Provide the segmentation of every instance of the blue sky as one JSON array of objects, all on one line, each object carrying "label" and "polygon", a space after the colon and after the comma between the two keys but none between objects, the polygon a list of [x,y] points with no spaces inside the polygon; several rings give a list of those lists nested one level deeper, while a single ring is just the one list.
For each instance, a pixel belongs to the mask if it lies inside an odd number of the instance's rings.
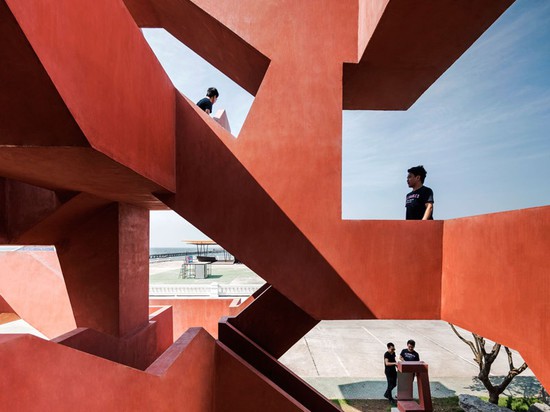
[{"label": "blue sky", "polygon": [[[435,219],[446,219],[550,204],[550,60],[550,0],[518,0],[407,112],[343,111],[342,207],[344,219],[404,219],[404,196],[409,190],[405,182],[406,168],[422,163],[429,172],[425,184],[433,189],[435,194]],[[220,90],[220,97],[214,109],[226,108],[234,135],[238,134],[254,98],[163,30],[144,30],[144,34],[176,87],[189,98],[196,101],[203,97],[207,87],[214,85]],[[151,246],[182,246],[181,239],[201,239],[205,236],[173,212],[151,212]]]}]

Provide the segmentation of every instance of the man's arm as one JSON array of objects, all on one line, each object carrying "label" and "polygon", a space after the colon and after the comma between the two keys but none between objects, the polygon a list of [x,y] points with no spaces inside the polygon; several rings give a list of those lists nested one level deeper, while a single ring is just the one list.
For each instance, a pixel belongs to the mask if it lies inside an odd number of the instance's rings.
[{"label": "man's arm", "polygon": [[210,109],[206,108],[208,109],[205,109],[205,111],[209,116],[211,113]]},{"label": "man's arm", "polygon": [[433,203],[425,203],[426,209],[423,217],[422,220],[427,220],[431,217],[433,209]]}]

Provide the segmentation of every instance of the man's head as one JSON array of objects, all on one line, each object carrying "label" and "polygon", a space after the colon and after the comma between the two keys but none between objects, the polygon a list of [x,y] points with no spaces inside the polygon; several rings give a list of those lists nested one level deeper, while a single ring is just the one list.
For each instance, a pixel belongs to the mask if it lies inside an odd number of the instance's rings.
[{"label": "man's head", "polygon": [[393,353],[395,350],[395,346],[392,342],[388,342],[390,343],[387,343],[387,348],[390,353]]},{"label": "man's head", "polygon": [[206,96],[210,99],[212,103],[216,103],[218,96],[219,98],[219,94],[216,88],[212,87],[211,87],[207,89],[207,91]]},{"label": "man's head", "polygon": [[411,339],[407,341],[407,346],[408,350],[412,352],[414,350],[415,346],[415,341]]},{"label": "man's head", "polygon": [[406,171],[408,172],[407,179],[407,183],[409,187],[416,189],[422,186],[426,177],[427,173],[423,166],[419,165],[411,168]]}]

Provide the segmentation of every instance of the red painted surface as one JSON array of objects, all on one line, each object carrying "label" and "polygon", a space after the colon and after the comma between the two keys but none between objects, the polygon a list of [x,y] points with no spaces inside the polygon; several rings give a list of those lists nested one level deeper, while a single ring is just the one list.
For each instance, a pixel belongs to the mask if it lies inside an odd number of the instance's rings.
[{"label": "red painted surface", "polygon": [[17,314],[36,329],[48,337],[53,338],[75,328],[76,324],[57,257],[54,252],[42,251],[0,252],[0,295]]},{"label": "red painted surface", "polygon": [[[27,335],[0,335],[0,362],[9,373],[0,374],[3,406],[12,410],[46,410],[55,404],[57,410],[142,410],[169,411],[179,410],[184,406],[186,411],[194,412],[215,411],[278,411],[305,410],[223,345],[217,344],[203,329],[195,328],[188,331],[144,371],[132,368],[58,344]],[[33,396],[28,396],[28,388],[33,388]]]},{"label": "red painted surface", "polygon": [[[169,328],[162,328],[162,345],[148,320],[147,274],[148,222],[146,208],[159,208],[157,196],[239,258],[312,319],[386,318],[446,319],[520,350],[544,385],[550,385],[549,362],[533,352],[548,341],[548,304],[541,298],[548,290],[548,207],[444,222],[341,221],[341,140],[343,108],[407,108],[506,8],[512,1],[461,1],[419,2],[413,11],[406,0],[326,2],[321,9],[307,2],[239,0],[165,0],[150,2],[100,0],[92,3],[81,0],[7,0],[0,4],[1,33],[0,56],[7,59],[0,72],[3,89],[0,105],[10,116],[0,122],[0,176],[49,189],[7,191],[5,181],[0,186],[0,238],[7,242],[56,244],[76,324],[96,331],[74,332],[65,342],[143,368],[169,339]],[[1,338],[0,360],[4,371],[0,387],[7,390],[15,410],[54,404],[73,408],[132,409],[154,405],[156,410],[173,410],[184,402],[188,410],[281,410],[300,410],[300,406],[263,375],[202,332],[188,331],[143,373],[60,345],[27,337]],[[237,140],[176,92],[136,26],[162,25],[257,96]],[[182,309],[174,305],[174,335],[204,316],[208,324],[228,307],[204,301]],[[267,311],[258,300],[258,312],[240,325],[252,335],[260,333],[259,320],[271,312],[295,313],[280,302]],[[317,106],[287,104],[304,91]],[[215,183],[217,191],[187,191],[196,182]],[[7,301],[25,306],[26,293],[16,289]],[[285,332],[278,321],[261,325],[267,333]],[[81,192],[57,202],[52,192]],[[300,334],[291,331],[279,344],[285,347]],[[530,322],[535,326],[520,338],[515,332]],[[33,387],[33,402],[20,394]],[[403,278],[416,287],[402,288]],[[23,206],[40,198],[44,204]],[[121,350],[129,339],[136,343]],[[495,285],[489,294],[479,292]]]},{"label": "red painted surface", "polygon": [[0,295],[0,313],[15,313],[15,312],[11,306],[6,302],[4,298]]},{"label": "red painted surface", "polygon": [[[220,139],[204,120],[206,115],[180,97],[177,104],[178,131],[177,194],[166,203],[222,245],[299,306],[318,319],[371,317],[369,311],[334,269],[258,183],[250,173]],[[216,191],[191,191],[185,190],[198,181],[206,185],[216,182]],[[335,295],[341,296],[346,305],[323,305]],[[216,124],[216,130],[230,142],[239,141],[220,127]],[[314,296],[309,291],[314,283],[316,291]]]},{"label": "red painted surface", "polygon": [[[213,385],[216,367],[214,354],[215,342],[204,330],[196,329],[186,333],[145,371],[136,369],[28,335],[0,335],[0,361],[5,373],[0,374],[3,408],[20,411],[50,410],[54,404],[56,410],[65,411],[73,410],[112,411],[150,410],[171,412],[185,407],[185,411],[200,412],[213,410],[213,397],[216,389]],[[28,394],[32,387],[32,397]]]},{"label": "red painted surface", "polygon": [[[400,298],[389,299],[383,294],[371,292],[371,287],[387,279],[397,288],[404,270],[428,297],[424,300],[411,299],[409,310],[404,316],[408,318],[431,318],[439,316],[442,222],[421,225],[404,222],[341,222],[341,189],[341,68],[334,62],[350,51],[345,48],[333,49],[335,42],[327,40],[329,46],[312,49],[308,30],[319,24],[331,27],[334,23],[322,19],[343,14],[340,3],[313,22],[299,20],[300,27],[287,27],[291,23],[278,21],[279,16],[272,16],[276,26],[269,36],[282,37],[290,30],[294,32],[295,48],[301,50],[301,59],[297,62],[292,50],[282,43],[264,45],[266,52],[273,60],[238,140],[207,125],[193,108],[178,100],[178,175],[179,194],[169,205],[231,251],[276,288],[317,319],[341,319],[373,317],[387,318],[403,316],[396,307]],[[311,90],[308,99],[324,102],[321,108],[304,113],[285,103],[294,99],[295,90]],[[223,189],[214,193],[182,193],[191,181],[212,182],[223,178]],[[342,27],[329,34],[341,38],[343,45],[350,34]],[[341,296],[346,305],[323,305],[334,295]],[[426,239],[420,251],[412,250],[409,244],[419,238]],[[316,76],[312,76],[308,65],[302,65],[303,59],[316,62]],[[288,5],[289,13],[300,15],[302,4]],[[248,33],[260,42],[267,34]],[[214,215],[223,217],[224,225],[208,217]],[[360,246],[359,256],[342,251],[354,250]],[[411,291],[401,299],[414,298],[415,292]],[[206,160],[212,166],[208,169],[202,166]],[[314,283],[316,294],[308,293]],[[242,238],[250,240],[247,245],[242,245]],[[287,275],[288,270],[299,275]]]},{"label": "red painted surface", "polygon": [[229,323],[275,358],[279,358],[319,322],[310,316],[300,308],[272,287],[270,287],[261,294],[244,310],[237,316],[228,319]]},{"label": "red painted surface", "polygon": [[537,348],[544,347],[550,338],[548,322],[550,318],[550,302],[548,298],[550,289],[549,265],[550,235],[550,206],[445,221],[443,264],[442,303],[442,319],[518,350],[538,378],[546,388],[550,387],[550,360],[542,356]]},{"label": "red painted surface", "polygon": [[0,45],[0,83],[2,90],[0,97],[0,111],[2,118],[0,125],[0,144],[51,146],[57,145],[70,146],[88,146],[86,139],[64,103],[55,86],[45,71],[28,40],[19,26],[6,2],[2,1],[0,5],[0,36],[1,40]]},{"label": "red painted surface", "polygon": [[[367,18],[362,15],[359,17],[368,20],[359,42],[367,44],[359,63],[348,63],[344,65],[343,83],[343,108],[350,110],[406,110],[449,68],[492,23],[498,17],[512,4],[514,0],[489,0],[481,2],[474,0],[439,0],[435,2],[428,0],[420,0],[412,2],[405,0],[371,2],[370,7],[371,16]],[[371,28],[376,24],[376,29]]]},{"label": "red painted surface", "polygon": [[150,305],[168,305],[172,307],[173,315],[173,339],[176,340],[191,327],[201,326],[209,333],[217,339],[218,334],[218,323],[220,319],[225,316],[235,315],[240,311],[241,307],[230,307],[234,299],[150,299]]},{"label": "red painted surface", "polygon": [[6,219],[5,237],[7,241],[19,238],[22,234],[33,227],[39,222],[48,216],[63,203],[53,191],[8,179],[4,179],[3,186],[5,197],[4,215]]},{"label": "red painted surface", "polygon": [[[93,6],[85,0],[65,0],[52,2],[47,0],[19,1],[7,0],[6,2],[47,73],[54,83],[68,108],[92,147],[169,190],[174,188],[174,88],[135,23],[122,1],[100,0],[94,1]],[[127,70],[131,66],[140,70]]]},{"label": "red painted surface", "polygon": [[281,390],[307,410],[319,412],[333,412],[339,410],[334,404],[301,379],[293,372],[285,366],[278,362],[277,359],[232,325],[227,318],[223,318],[219,324],[219,338],[220,346],[228,348],[245,361],[254,367],[257,372],[277,386]]},{"label": "red painted surface", "polygon": [[[215,411],[236,411],[251,412],[262,411],[269,412],[292,411],[308,411],[306,409],[258,372],[223,344],[218,342],[216,346],[216,361],[217,367],[215,381],[215,385],[217,389]],[[246,388],[246,400],[243,388]]]},{"label": "red painted surface", "polygon": [[[18,240],[33,241],[38,244],[55,244],[63,272],[62,276],[54,253],[44,252],[45,256],[56,262],[48,265],[57,278],[52,290],[59,291],[50,299],[41,299],[40,310],[53,306],[55,310],[67,311],[61,303],[67,302],[66,295],[68,291],[73,311],[69,311],[80,327],[90,327],[119,337],[133,332],[147,323],[148,311],[148,211],[134,206],[121,204],[110,204],[103,200],[85,195],[77,195]],[[14,278],[5,281],[7,290],[3,294],[8,301],[32,302],[30,291],[47,291],[50,287],[47,281],[32,282],[30,277],[28,285],[18,283],[15,290],[9,286],[18,280],[21,273],[25,274],[26,265],[15,254],[11,261],[7,259],[11,254],[4,254],[1,271]],[[21,309],[16,309],[21,316],[34,325],[34,318]],[[33,276],[33,267],[26,276]],[[14,308],[19,308],[19,304],[11,303]],[[59,299],[60,305],[55,305],[55,299]],[[57,331],[63,333],[72,328]]]},{"label": "red painted surface", "polygon": [[173,338],[173,311],[172,307],[164,306],[149,314],[150,323],[154,322],[156,323],[155,334],[156,344],[154,350],[149,346],[144,346],[143,350],[149,351],[150,353],[154,353],[152,360],[156,360],[161,354],[171,346],[176,339]]},{"label": "red painted surface", "polygon": [[90,193],[96,196],[114,201],[138,205],[150,209],[167,209],[152,193],[167,194],[167,190],[114,161],[106,156],[90,148],[72,147],[57,147],[11,146],[0,146],[0,172],[2,176],[50,189]]},{"label": "red painted surface", "polygon": [[[44,4],[24,2],[1,2],[0,11],[4,40],[0,46],[2,61],[0,76],[3,92],[0,98],[0,108],[3,114],[0,124],[0,175],[51,189],[84,191],[114,200],[143,205],[152,208],[163,207],[151,193],[166,193],[174,185],[174,123],[173,116],[174,92],[171,84],[123,5],[110,2],[87,7],[72,1],[66,8],[62,3],[45,1]],[[93,47],[102,35],[109,48]],[[127,66],[132,63],[143,70],[127,72]],[[131,48],[127,32],[131,29],[133,33]],[[102,152],[89,148],[88,140]],[[79,32],[78,36],[71,35],[71,30]],[[99,15],[110,16],[107,20]]]},{"label": "red painted surface", "polygon": [[[414,373],[415,375],[418,391],[418,402],[412,400],[412,395],[413,391],[412,387],[413,381],[409,382],[411,383],[410,391],[406,390],[405,391],[411,393],[411,399],[399,400],[397,404],[398,410],[401,412],[416,411],[424,411],[429,412],[433,411],[433,408],[429,380],[428,365],[423,362],[409,361],[411,362],[398,362],[398,371],[402,373]],[[402,393],[400,388],[398,393]]]},{"label": "red painted surface", "polygon": [[87,327],[116,336],[124,335],[145,325],[148,315],[148,249],[149,237],[148,224],[149,214],[147,210],[128,205],[118,204],[111,204],[98,210],[90,216],[79,221],[66,230],[63,237],[55,244],[78,327]]},{"label": "red painted surface", "polygon": [[167,349],[175,342],[172,338],[172,310],[169,306],[158,310],[147,325],[122,338],[116,338],[110,335],[104,334],[91,329],[81,328],[76,329],[53,340],[54,342],[91,354],[138,369],[144,370],[152,364]]},{"label": "red painted surface", "polygon": [[217,111],[213,117],[214,120],[219,124],[226,130],[231,133],[231,129],[226,111],[222,109],[221,109]]},{"label": "red painted surface", "polygon": [[191,1],[157,0],[124,0],[124,2],[140,27],[162,27],[250,93],[255,96],[269,64],[269,59],[220,22]]}]

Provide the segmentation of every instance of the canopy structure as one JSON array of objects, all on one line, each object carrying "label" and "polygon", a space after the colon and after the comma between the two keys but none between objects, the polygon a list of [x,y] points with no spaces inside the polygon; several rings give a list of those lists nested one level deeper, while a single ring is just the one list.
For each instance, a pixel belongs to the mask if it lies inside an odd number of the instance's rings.
[{"label": "canopy structure", "polygon": [[[197,248],[197,256],[199,260],[208,256],[211,251],[209,250],[209,246],[219,246],[215,241],[211,240],[184,240],[184,242],[191,245],[195,245]],[[232,255],[228,252],[221,246],[219,251],[212,250],[212,253],[216,252],[223,253],[223,261],[227,261],[231,260]],[[211,260],[210,258],[206,260]]]},{"label": "canopy structure", "polygon": [[197,248],[197,254],[200,255],[205,255],[209,253],[209,246],[214,246],[218,244],[214,241],[210,240],[184,240],[184,242],[191,245],[195,245]]}]

